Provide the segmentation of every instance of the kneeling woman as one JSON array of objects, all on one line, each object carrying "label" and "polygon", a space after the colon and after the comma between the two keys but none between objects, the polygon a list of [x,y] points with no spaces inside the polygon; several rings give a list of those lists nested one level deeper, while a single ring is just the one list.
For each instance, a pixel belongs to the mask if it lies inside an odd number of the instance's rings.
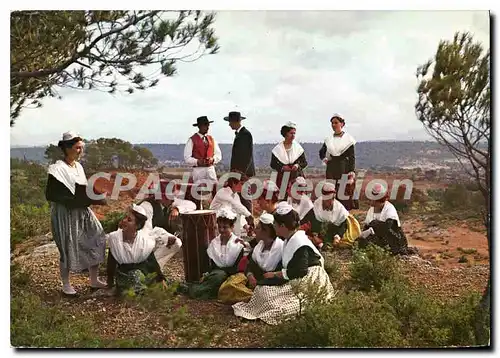
[{"label": "kneeling woman", "polygon": [[382,197],[377,200],[371,200],[371,206],[366,215],[364,230],[360,235],[359,244],[360,247],[365,247],[370,243],[383,247],[388,246],[393,254],[412,254],[417,253],[415,248],[409,248],[407,240],[402,229],[399,217],[396,209],[393,204],[388,201],[389,194],[384,185],[376,184],[371,192],[374,197]]},{"label": "kneeling woman", "polygon": [[129,290],[133,290],[136,294],[142,292],[149,285],[156,282],[164,282],[164,277],[154,254],[156,243],[155,237],[151,236],[150,230],[143,229],[147,219],[145,208],[133,204],[124,220],[120,224],[120,228],[107,236],[109,248],[107,265],[108,287],[113,287],[116,281],[116,287],[118,292],[123,292]]},{"label": "kneeling woman", "polygon": [[302,230],[298,230],[300,224],[298,215],[287,202],[283,202],[278,205],[274,215],[274,225],[278,236],[285,239],[282,260],[282,270],[262,274],[264,278],[282,279],[282,285],[257,285],[251,300],[247,303],[240,302],[233,305],[234,315],[251,320],[260,319],[269,324],[278,324],[283,320],[299,314],[304,297],[303,292],[307,289],[309,297],[320,297],[326,299],[333,298],[335,291],[323,266],[323,259],[320,253]]},{"label": "kneeling woman", "polygon": [[217,298],[220,287],[228,277],[238,272],[238,265],[244,253],[244,246],[242,242],[233,232],[234,225],[237,217],[237,214],[227,207],[222,207],[217,213],[217,222],[219,235],[212,240],[207,249],[207,253],[210,260],[210,267],[211,271],[207,275],[203,277],[200,283],[188,284],[182,284],[179,288],[180,292],[187,293],[191,298],[200,299],[213,299]]}]

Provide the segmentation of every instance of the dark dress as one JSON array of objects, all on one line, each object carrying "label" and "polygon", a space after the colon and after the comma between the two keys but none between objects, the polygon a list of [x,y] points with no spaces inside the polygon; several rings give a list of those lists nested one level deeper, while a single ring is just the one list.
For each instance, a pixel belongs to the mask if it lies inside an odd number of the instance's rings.
[{"label": "dark dress", "polygon": [[[289,179],[287,185],[287,189],[289,188],[296,178],[301,176],[304,177],[303,171],[308,165],[306,157],[305,152],[301,152],[303,153],[295,159],[292,164],[285,164],[289,162],[288,161],[285,163],[281,160],[273,153],[271,155],[271,159],[270,166],[273,170],[277,172],[276,184],[281,190],[281,185],[283,178],[284,174],[283,167],[287,165],[292,166],[296,164],[298,165],[298,169],[295,171],[290,171]],[[295,146],[299,143],[294,143]]]},{"label": "dark dress", "polygon": [[140,263],[126,264],[119,264],[114,257],[110,249],[108,252],[107,269],[107,281],[108,287],[113,287],[116,280],[117,293],[121,293],[131,288],[136,294],[140,294],[145,290],[147,286],[157,282],[161,282],[165,280],[164,276],[153,252],[149,256],[146,260]]},{"label": "dark dress", "polygon": [[415,248],[409,248],[406,236],[396,220],[392,219],[388,219],[385,221],[373,220],[367,225],[365,225],[364,230],[366,230],[371,227],[374,231],[376,233],[365,238],[359,237],[359,247],[364,248],[370,243],[383,247],[389,247],[391,252],[394,254],[403,254],[403,255],[416,253]]},{"label": "dark dress", "polygon": [[243,256],[244,252],[243,247],[233,266],[227,267],[219,267],[211,260],[209,260],[209,264],[210,270],[209,274],[203,277],[201,282],[188,284],[188,292],[189,297],[196,299],[208,300],[209,299],[214,299],[218,297],[218,292],[220,287],[228,277],[237,273],[239,263]]},{"label": "dark dress", "polygon": [[[344,152],[337,156],[330,156],[326,169],[326,179],[336,180],[337,181],[342,178],[342,175],[355,171],[355,145],[351,144]],[[350,198],[343,200],[339,199],[339,190],[340,184],[336,181],[337,198],[344,206],[348,210],[359,209],[359,201],[353,199],[352,195],[353,195],[355,188],[355,183],[347,185],[346,186],[345,194]],[[319,156],[321,160],[324,160],[328,153],[326,144],[324,142],[319,152]]]}]

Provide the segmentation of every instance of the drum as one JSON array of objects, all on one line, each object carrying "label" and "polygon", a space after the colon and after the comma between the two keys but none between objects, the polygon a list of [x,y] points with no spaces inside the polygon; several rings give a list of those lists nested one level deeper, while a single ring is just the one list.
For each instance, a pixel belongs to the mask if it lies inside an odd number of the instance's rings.
[{"label": "drum", "polygon": [[197,210],[192,212],[181,214],[182,225],[183,227],[182,243],[184,262],[185,280],[188,282],[198,282],[204,272],[208,272],[209,268],[209,258],[206,252],[210,241],[217,236],[216,212],[212,210]]},{"label": "drum", "polygon": [[[185,193],[185,199],[191,201],[195,203],[198,210],[202,210],[205,209],[203,203],[204,201],[206,206],[208,200],[212,198],[215,194],[216,186],[214,186],[214,189],[210,189],[203,187],[199,187],[192,183],[184,183],[180,185],[182,185],[182,189]],[[195,190],[197,194],[195,199],[194,193],[195,194]]]}]

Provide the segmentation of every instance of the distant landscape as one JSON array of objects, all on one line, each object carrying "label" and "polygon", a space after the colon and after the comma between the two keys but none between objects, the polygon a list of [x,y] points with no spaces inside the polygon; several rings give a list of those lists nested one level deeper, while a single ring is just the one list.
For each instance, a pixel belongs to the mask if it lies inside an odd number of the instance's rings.
[{"label": "distant landscape", "polygon": [[[378,169],[405,168],[410,169],[416,167],[427,169],[454,168],[457,164],[453,155],[448,149],[435,142],[427,141],[369,141],[356,143],[356,168],[361,169]],[[143,143],[138,145],[148,148],[159,161],[160,165],[171,167],[177,167],[184,166],[183,159],[184,144],[159,144]],[[48,162],[44,157],[45,147],[19,147],[11,149],[11,157],[42,163]],[[270,163],[271,151],[275,144],[254,144],[254,159],[257,168],[268,168]],[[306,152],[309,168],[320,168],[322,165],[318,153],[322,143],[301,143]],[[231,155],[231,144],[220,144],[223,155],[222,165],[228,168]]]}]

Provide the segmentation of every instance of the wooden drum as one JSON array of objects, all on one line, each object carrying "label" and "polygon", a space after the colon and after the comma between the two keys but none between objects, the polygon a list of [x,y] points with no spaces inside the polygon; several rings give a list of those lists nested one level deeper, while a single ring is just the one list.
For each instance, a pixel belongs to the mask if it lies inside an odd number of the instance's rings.
[{"label": "wooden drum", "polygon": [[197,210],[192,212],[181,214],[181,218],[183,227],[182,243],[184,262],[185,280],[188,282],[198,282],[204,272],[208,272],[209,268],[209,258],[206,252],[210,241],[216,237],[217,232],[216,213],[212,210]]}]

